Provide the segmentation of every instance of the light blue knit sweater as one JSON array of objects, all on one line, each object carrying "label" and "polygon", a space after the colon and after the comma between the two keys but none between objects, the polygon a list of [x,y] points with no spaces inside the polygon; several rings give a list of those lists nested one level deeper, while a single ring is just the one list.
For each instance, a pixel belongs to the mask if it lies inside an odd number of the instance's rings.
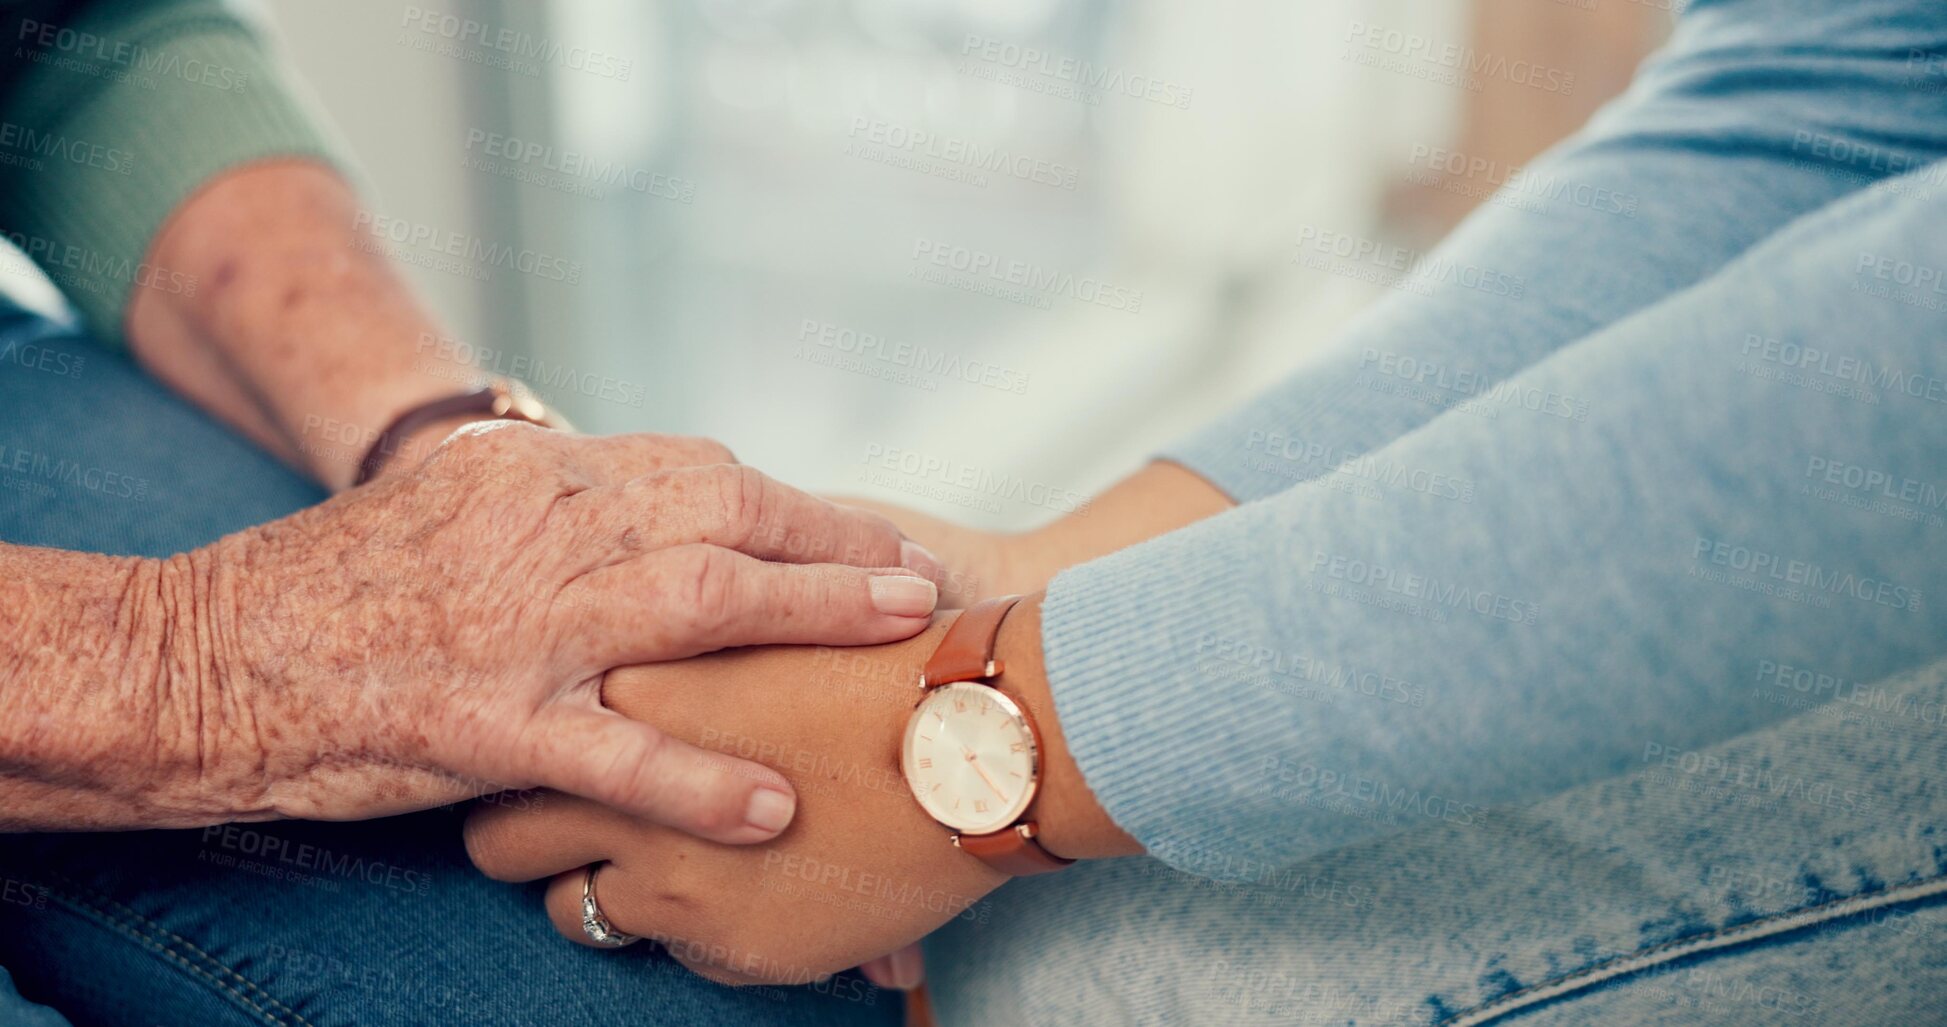
[{"label": "light blue knit sweater", "polygon": [[[1409,282],[1280,385],[1167,453],[1244,503],[1229,513],[1061,574],[1043,607],[1047,668],[1064,733],[1094,793],[1155,858],[1193,875],[1230,880],[1426,826],[1487,824],[1515,806],[1701,749],[1788,717],[1792,708],[1744,699],[1767,676],[1857,688],[1947,650],[1947,164],[1947,94],[1915,80],[1910,53],[1947,53],[1947,6],[1913,1],[1700,0],[1628,95],[1528,172],[1531,204],[1488,204],[1428,259],[1306,251],[1307,259],[1401,267]],[[1120,937],[1101,951],[1039,953],[1070,976],[1140,953],[1140,942]],[[952,964],[974,941],[956,929],[935,942],[928,962]],[[940,991],[946,1022],[981,1022],[986,1012],[957,1007],[951,976]],[[1211,946],[1250,945],[1260,930],[1243,917]]]}]

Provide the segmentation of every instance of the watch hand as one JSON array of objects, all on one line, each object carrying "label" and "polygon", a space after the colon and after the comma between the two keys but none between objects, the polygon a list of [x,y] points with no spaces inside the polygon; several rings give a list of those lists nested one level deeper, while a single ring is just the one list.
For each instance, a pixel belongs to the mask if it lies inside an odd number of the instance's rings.
[{"label": "watch hand", "polygon": [[987,773],[984,768],[978,761],[976,755],[971,748],[962,747],[966,760],[970,763],[980,777],[991,788],[1004,804],[1010,801],[1006,795]]}]

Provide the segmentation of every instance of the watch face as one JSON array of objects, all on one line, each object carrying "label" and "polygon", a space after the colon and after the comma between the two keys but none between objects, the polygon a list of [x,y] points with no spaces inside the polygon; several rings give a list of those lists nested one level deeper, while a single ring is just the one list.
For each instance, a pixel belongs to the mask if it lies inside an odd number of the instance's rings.
[{"label": "watch face", "polygon": [[947,826],[966,834],[986,834],[1008,827],[1026,811],[1038,783],[1038,753],[1035,735],[1025,715],[1010,698],[990,686],[972,682],[959,682],[931,689],[918,705],[908,723],[902,748],[902,766],[908,783],[925,812]]}]

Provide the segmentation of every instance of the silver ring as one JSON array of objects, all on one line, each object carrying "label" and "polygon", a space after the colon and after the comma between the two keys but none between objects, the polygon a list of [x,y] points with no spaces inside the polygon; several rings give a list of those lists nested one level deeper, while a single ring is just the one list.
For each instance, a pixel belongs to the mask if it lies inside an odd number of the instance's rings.
[{"label": "silver ring", "polygon": [[598,906],[594,891],[595,875],[601,864],[589,865],[586,871],[581,906],[581,926],[588,938],[598,945],[610,947],[621,947],[641,939],[637,936],[616,931]]}]

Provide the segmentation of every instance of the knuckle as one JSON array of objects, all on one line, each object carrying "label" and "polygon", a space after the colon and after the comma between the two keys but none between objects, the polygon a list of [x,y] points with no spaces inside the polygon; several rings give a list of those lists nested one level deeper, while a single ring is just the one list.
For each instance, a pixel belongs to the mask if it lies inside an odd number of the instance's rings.
[{"label": "knuckle", "polygon": [[685,549],[678,572],[679,587],[677,594],[681,607],[680,618],[694,631],[718,628],[730,620],[737,604],[742,564],[735,554],[717,547],[698,546]]},{"label": "knuckle", "polygon": [[671,780],[677,770],[672,764],[674,756],[668,737],[653,731],[642,743],[631,745],[615,754],[610,763],[610,770],[603,775],[601,789],[607,793],[597,797],[605,804],[631,810],[662,810],[672,793]]},{"label": "knuckle", "polygon": [[763,475],[751,468],[738,464],[719,464],[710,469],[720,507],[718,514],[720,521],[720,544],[732,548],[742,548],[762,533],[765,517],[765,509],[770,490]]},{"label": "knuckle", "polygon": [[880,566],[896,565],[899,560],[903,535],[893,521],[880,513],[852,508],[862,527],[863,540],[860,544],[860,552],[848,555],[858,558],[858,562]]}]

